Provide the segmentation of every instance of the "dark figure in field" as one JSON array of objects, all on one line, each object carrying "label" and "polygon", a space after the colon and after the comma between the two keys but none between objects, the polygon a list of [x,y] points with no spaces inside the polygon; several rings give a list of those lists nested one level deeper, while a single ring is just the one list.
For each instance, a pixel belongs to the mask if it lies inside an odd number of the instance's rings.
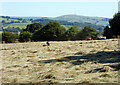
[{"label": "dark figure in field", "polygon": [[46,44],[49,46],[50,44],[47,40]]}]

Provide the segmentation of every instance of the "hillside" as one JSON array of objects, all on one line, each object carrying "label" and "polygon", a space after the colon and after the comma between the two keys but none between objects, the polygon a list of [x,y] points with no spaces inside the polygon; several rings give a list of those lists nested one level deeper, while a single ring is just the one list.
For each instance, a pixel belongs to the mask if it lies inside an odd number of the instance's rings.
[{"label": "hillside", "polygon": [[62,20],[70,22],[74,22],[85,23],[89,23],[97,25],[101,25],[105,26],[109,24],[108,21],[109,23],[109,18],[97,17],[84,16],[76,15],[62,15],[64,16],[60,16],[52,19],[57,20]]},{"label": "hillside", "polygon": [[120,52],[118,48],[118,40],[116,39],[112,39],[108,40],[102,40],[82,41],[58,41],[60,42],[55,41],[51,41],[49,47],[45,46],[42,46],[47,42],[34,42],[6,44],[2,44],[1,52],[2,54],[1,58],[2,60],[2,69],[0,69],[1,72],[2,70],[2,83],[117,83],[118,81],[118,71],[120,70],[119,66],[120,58],[119,59]]},{"label": "hillside", "polygon": [[2,26],[3,24],[2,28],[3,26],[5,30],[7,27],[17,27],[21,28],[21,29],[26,27],[27,25],[31,23],[31,21],[29,20],[24,19],[20,18],[16,18],[8,17],[10,18],[6,17],[3,17],[1,18],[2,22]]},{"label": "hillside", "polygon": [[0,28],[0,32],[1,30],[5,31],[16,32],[20,32],[24,29],[25,29],[28,24],[31,24],[31,21],[26,19],[19,18],[15,18],[6,16],[1,16],[0,18],[2,21],[2,28]]},{"label": "hillside", "polygon": [[[59,23],[67,28],[70,28],[72,26],[78,26],[80,28],[84,28],[86,26],[90,26],[91,28],[95,28],[97,30],[102,32],[104,30],[104,26],[102,25],[97,25],[89,23],[84,22],[86,23],[74,22],[70,22],[62,20],[57,20]],[[31,21],[34,23],[36,22],[40,22],[44,24],[44,25],[50,21],[51,20],[55,20],[53,19],[36,19]]]},{"label": "hillside", "polygon": [[103,31],[105,26],[109,24],[108,23],[109,19],[108,18],[94,17],[81,16],[77,15],[63,15],[65,16],[55,17],[57,18],[45,17],[14,17],[2,16],[2,29],[7,30],[5,31],[9,31],[13,30],[13,32],[17,32],[20,31],[21,33],[22,29],[25,29],[27,25],[32,23],[39,22],[44,24],[44,25],[50,21],[51,20],[56,20],[62,25],[66,27],[66,29],[67,29],[74,25],[79,27],[80,28],[84,28],[85,26],[89,26],[96,29],[97,30],[101,31],[101,32]]}]

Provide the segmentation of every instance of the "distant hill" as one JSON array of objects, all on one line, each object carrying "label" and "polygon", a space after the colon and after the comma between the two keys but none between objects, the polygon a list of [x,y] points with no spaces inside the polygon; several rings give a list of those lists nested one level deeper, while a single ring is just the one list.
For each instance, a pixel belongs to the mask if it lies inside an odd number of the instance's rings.
[{"label": "distant hill", "polygon": [[11,17],[9,18],[16,19],[20,18],[25,19],[29,19],[27,20],[34,19],[32,20],[39,19],[48,19],[48,17],[21,17],[17,16],[19,17]]},{"label": "distant hill", "polygon": [[[85,26],[89,26],[96,29],[97,30],[102,32],[104,30],[105,26],[101,25],[97,25],[85,22],[86,23],[74,22],[70,22],[61,20],[57,20],[60,24],[66,27],[66,29],[70,28],[72,26],[78,26],[80,28],[84,28]],[[35,19],[37,20],[32,20],[32,24],[33,23],[39,22],[44,24],[44,25],[50,21],[52,19]]]},{"label": "distant hill", "polygon": [[0,30],[3,29],[8,31],[12,31],[12,30],[16,32],[17,31],[22,31],[22,29],[25,29],[27,25],[32,23],[39,22],[43,23],[44,25],[50,21],[51,20],[56,20],[62,25],[66,27],[66,29],[70,28],[71,26],[75,26],[74,25],[79,27],[80,28],[84,28],[85,26],[89,26],[96,29],[97,30],[101,31],[102,32],[104,30],[105,26],[109,24],[108,21],[109,23],[109,18],[95,17],[84,16],[76,15],[62,15],[64,16],[54,17],[56,18],[46,17],[15,17],[5,16],[1,16],[2,20],[2,28],[0,28]]},{"label": "distant hill", "polygon": [[70,22],[74,22],[85,23],[89,23],[97,25],[101,25],[105,26],[109,24],[109,18],[97,17],[81,16],[79,15],[64,15],[62,16],[61,16],[53,18],[53,20],[61,20]]}]

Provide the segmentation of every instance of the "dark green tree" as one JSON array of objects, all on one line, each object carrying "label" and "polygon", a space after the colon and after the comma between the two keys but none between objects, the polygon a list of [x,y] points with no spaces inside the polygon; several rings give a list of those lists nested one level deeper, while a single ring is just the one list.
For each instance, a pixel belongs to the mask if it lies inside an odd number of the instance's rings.
[{"label": "dark green tree", "polygon": [[80,29],[76,26],[72,26],[72,27],[68,29],[66,34],[67,34],[68,41],[69,40],[76,40],[77,39],[76,36],[80,31]]},{"label": "dark green tree", "polygon": [[66,30],[63,26],[62,26],[56,21],[48,21],[50,22],[46,24],[43,28],[38,30],[38,31],[33,34],[33,38],[32,39],[36,41],[40,41],[38,40],[43,41],[48,41],[52,40],[50,41],[59,40],[63,40],[63,35],[65,34]]},{"label": "dark green tree", "polygon": [[79,39],[83,39],[81,40],[88,38],[86,37],[90,37],[96,39],[97,38],[97,34],[99,34],[99,32],[95,29],[88,26],[85,26],[84,29],[83,29],[78,33],[77,38]]},{"label": "dark green tree", "polygon": [[104,30],[104,31],[103,35],[106,36],[107,39],[113,38],[113,36],[111,28],[110,29],[107,25]]},{"label": "dark green tree", "polygon": [[16,33],[8,32],[4,31],[2,34],[2,41],[5,41],[5,43],[14,43],[18,38],[18,34]]},{"label": "dark green tree", "polygon": [[26,29],[24,29],[24,31],[28,31],[32,33],[33,33],[37,30],[42,28],[43,26],[43,24],[41,23],[35,23],[27,25]]},{"label": "dark green tree", "polygon": [[2,24],[5,23],[5,20],[2,20]]},{"label": "dark green tree", "polygon": [[120,13],[118,13],[114,15],[113,19],[110,19],[109,24],[110,22],[110,27],[112,31],[113,35],[117,37],[119,34],[120,36]]},{"label": "dark green tree", "polygon": [[25,32],[21,32],[19,37],[19,41],[22,42],[26,42],[31,41],[32,33],[31,33],[27,31],[23,31]]},{"label": "dark green tree", "polygon": [[64,26],[60,26],[60,28],[59,28],[57,37],[59,37],[55,40],[66,40],[66,28]]}]

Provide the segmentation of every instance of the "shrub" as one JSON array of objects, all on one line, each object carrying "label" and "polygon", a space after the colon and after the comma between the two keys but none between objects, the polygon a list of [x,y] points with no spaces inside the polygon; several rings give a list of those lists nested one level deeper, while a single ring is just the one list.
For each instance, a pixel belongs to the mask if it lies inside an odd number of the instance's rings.
[{"label": "shrub", "polygon": [[13,43],[17,40],[15,39],[18,39],[18,34],[16,33],[8,32],[4,31],[2,34],[2,41],[5,41],[5,43]]},{"label": "shrub", "polygon": [[31,33],[27,31],[23,31],[25,32],[21,32],[19,37],[19,41],[22,42],[26,42],[31,41],[32,33]]}]

